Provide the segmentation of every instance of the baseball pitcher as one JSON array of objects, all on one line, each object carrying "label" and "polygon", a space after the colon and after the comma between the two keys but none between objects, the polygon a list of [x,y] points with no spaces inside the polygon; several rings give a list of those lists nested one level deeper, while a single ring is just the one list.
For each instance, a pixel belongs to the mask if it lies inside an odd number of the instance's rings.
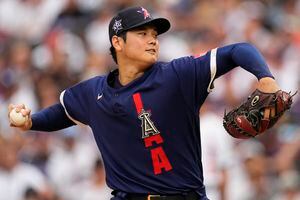
[{"label": "baseball pitcher", "polygon": [[109,26],[109,39],[111,43],[110,50],[113,58],[118,65],[117,69],[104,76],[98,76],[82,82],[64,90],[60,96],[60,102],[31,115],[30,110],[23,105],[9,105],[9,112],[15,110],[27,118],[25,122],[17,125],[11,124],[25,130],[53,131],[79,124],[83,124],[91,127],[98,147],[102,154],[106,172],[107,185],[113,189],[113,200],[207,200],[203,178],[201,158],[201,146],[199,130],[199,109],[213,88],[214,80],[238,66],[257,76],[259,86],[246,103],[239,108],[228,113],[224,118],[224,126],[231,135],[238,138],[247,138],[256,136],[271,127],[284,112],[289,109],[292,102],[292,95],[280,90],[273,77],[264,59],[255,47],[247,43],[238,43],[216,48],[199,57],[193,56],[182,57],[166,62],[158,62],[159,48],[159,35],[168,31],[171,23],[165,18],[153,18],[149,12],[143,7],[131,7],[117,13],[111,20]]}]

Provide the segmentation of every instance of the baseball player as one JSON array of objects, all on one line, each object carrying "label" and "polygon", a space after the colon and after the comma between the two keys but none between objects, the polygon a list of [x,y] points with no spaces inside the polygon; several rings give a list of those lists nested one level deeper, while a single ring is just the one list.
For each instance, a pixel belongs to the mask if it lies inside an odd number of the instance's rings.
[{"label": "baseball player", "polygon": [[199,57],[191,56],[183,57],[167,62],[158,62],[159,48],[158,36],[170,29],[170,22],[164,18],[153,18],[144,7],[131,7],[117,13],[111,20],[109,26],[109,39],[111,43],[111,54],[119,68],[104,76],[98,76],[79,83],[63,91],[60,96],[60,102],[52,106],[30,115],[30,110],[23,105],[9,105],[9,112],[14,108],[29,118],[26,123],[18,127],[24,130],[54,131],[72,126],[76,124],[83,124],[91,127],[98,147],[102,154],[106,172],[107,185],[113,189],[114,200],[207,200],[203,178],[201,158],[201,146],[199,130],[199,118],[198,111],[208,95],[212,91],[214,80],[235,67],[240,66],[256,76],[258,80],[258,89],[266,93],[277,92],[279,88],[260,53],[251,45],[247,43],[234,44],[214,49]]}]

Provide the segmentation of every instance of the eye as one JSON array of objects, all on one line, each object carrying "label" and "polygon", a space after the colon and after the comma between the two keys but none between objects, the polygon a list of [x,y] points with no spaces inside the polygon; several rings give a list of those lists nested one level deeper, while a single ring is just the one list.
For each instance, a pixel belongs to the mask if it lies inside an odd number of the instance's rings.
[{"label": "eye", "polygon": [[138,31],[138,35],[145,36],[147,35],[147,33],[143,31],[139,32]]}]

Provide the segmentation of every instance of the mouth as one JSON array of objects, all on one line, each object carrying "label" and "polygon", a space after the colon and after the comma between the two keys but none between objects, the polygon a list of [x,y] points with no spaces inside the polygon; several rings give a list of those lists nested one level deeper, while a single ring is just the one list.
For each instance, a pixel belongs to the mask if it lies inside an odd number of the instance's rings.
[{"label": "mouth", "polygon": [[156,54],[156,50],[154,49],[148,49],[145,51],[151,54]]}]

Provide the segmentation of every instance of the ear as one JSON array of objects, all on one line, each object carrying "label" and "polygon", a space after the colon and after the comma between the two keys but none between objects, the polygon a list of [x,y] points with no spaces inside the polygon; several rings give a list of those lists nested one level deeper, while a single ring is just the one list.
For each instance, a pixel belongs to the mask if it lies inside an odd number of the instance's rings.
[{"label": "ear", "polygon": [[124,41],[123,40],[122,38],[115,35],[114,35],[111,40],[112,42],[112,44],[116,51],[121,51],[123,46]]}]

